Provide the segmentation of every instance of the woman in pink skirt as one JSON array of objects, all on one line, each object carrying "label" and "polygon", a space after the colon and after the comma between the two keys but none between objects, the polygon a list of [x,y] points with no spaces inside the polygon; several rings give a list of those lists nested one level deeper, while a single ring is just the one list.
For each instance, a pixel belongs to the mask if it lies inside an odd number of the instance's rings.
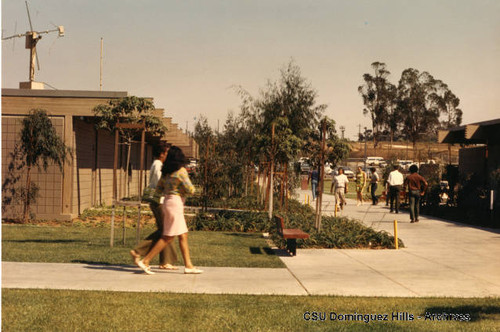
[{"label": "woman in pink skirt", "polygon": [[188,230],[184,216],[184,203],[186,195],[194,193],[194,187],[189,178],[187,171],[184,167],[186,163],[186,159],[180,147],[172,146],[169,151],[162,169],[162,176],[158,183],[156,190],[162,192],[165,198],[162,206],[164,218],[163,223],[163,232],[162,236],[155,245],[142,260],[138,262],[139,267],[144,270],[147,274],[155,274],[150,269],[149,264],[152,259],[163,250],[166,245],[173,241],[177,235],[179,238],[179,244],[185,265],[184,274],[201,274],[203,271],[194,267],[190,258],[188,243]]}]

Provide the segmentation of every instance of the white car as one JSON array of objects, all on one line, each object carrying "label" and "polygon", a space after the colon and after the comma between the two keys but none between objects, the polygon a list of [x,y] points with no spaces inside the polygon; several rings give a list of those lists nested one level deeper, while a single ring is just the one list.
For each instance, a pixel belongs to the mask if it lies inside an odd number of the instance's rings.
[{"label": "white car", "polygon": [[300,169],[301,173],[307,173],[311,171],[311,167],[309,163],[305,162],[301,162],[300,165]]},{"label": "white car", "polygon": [[408,169],[411,165],[416,164],[411,160],[398,160],[398,161],[400,168],[404,170],[408,170]]},{"label": "white car", "polygon": [[326,163],[328,164],[325,164],[324,169],[324,174],[327,175],[331,175],[333,171],[333,170],[330,165],[331,164]]},{"label": "white car", "polygon": [[366,161],[366,165],[371,166],[379,166],[385,160],[381,157],[367,157],[365,163]]},{"label": "white car", "polygon": [[336,167],[332,173],[334,175],[338,175],[338,169],[341,168],[343,169],[345,175],[350,179],[354,178],[354,172],[347,166],[338,166],[340,167]]}]

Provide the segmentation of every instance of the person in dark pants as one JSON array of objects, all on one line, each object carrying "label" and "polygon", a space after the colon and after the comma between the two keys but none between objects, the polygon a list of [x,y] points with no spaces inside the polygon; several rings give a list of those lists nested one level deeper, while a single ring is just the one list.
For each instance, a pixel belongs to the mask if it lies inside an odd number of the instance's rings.
[{"label": "person in dark pants", "polygon": [[405,180],[404,184],[408,191],[409,195],[410,211],[410,215],[411,223],[419,222],[419,216],[420,198],[424,195],[428,185],[426,181],[422,176],[418,174],[418,168],[416,165],[412,165],[409,170],[410,170],[410,174]]},{"label": "person in dark pants", "polygon": [[370,187],[371,192],[372,202],[373,205],[377,205],[378,203],[378,197],[376,196],[376,192],[378,185],[379,177],[376,171],[376,169],[377,168],[373,167],[369,170],[371,171],[370,180]]},{"label": "person in dark pants", "polygon": [[[151,202],[150,204],[150,208],[154,215],[157,227],[156,231],[152,233],[145,239],[138,244],[135,248],[130,251],[130,254],[133,258],[135,264],[137,265],[141,257],[146,255],[161,237],[163,230],[163,217],[162,206],[163,205]],[[155,159],[150,170],[149,187],[155,189],[161,177],[161,171],[169,150],[169,144],[162,142],[153,147],[153,155]],[[177,260],[177,255],[174,247],[172,243],[171,243],[160,252],[160,264],[158,268],[168,270],[177,270],[178,268],[173,265]]]},{"label": "person in dark pants", "polygon": [[390,198],[390,212],[399,213],[400,197],[400,192],[402,189],[404,181],[403,175],[399,171],[399,165],[395,165],[393,171],[389,175],[387,182],[389,186]]},{"label": "person in dark pants", "polygon": [[316,169],[312,169],[314,170],[310,173],[310,177],[309,178],[311,182],[312,196],[314,201],[316,199],[318,192],[319,174],[319,173]]},{"label": "person in dark pants", "polygon": [[385,180],[385,186],[386,200],[386,204],[384,205],[388,206],[389,205],[390,197],[390,193],[389,186],[387,182],[387,180]]}]

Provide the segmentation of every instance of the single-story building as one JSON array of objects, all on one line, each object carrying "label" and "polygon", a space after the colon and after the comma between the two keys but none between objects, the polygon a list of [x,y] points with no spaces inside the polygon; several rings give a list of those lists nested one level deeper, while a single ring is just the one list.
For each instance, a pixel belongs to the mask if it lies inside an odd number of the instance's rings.
[{"label": "single-story building", "polygon": [[474,173],[482,177],[483,181],[487,184],[490,180],[490,176],[492,172],[500,168],[500,119],[494,119],[494,120],[479,122],[461,126],[447,130],[440,130],[438,134],[438,143],[459,144],[463,147],[459,151],[459,173],[463,176]]},{"label": "single-story building", "polygon": [[[33,169],[32,179],[39,188],[39,198],[31,207],[31,211],[37,219],[71,220],[88,208],[112,203],[113,164],[115,146],[114,135],[105,130],[95,130],[93,108],[110,100],[128,96],[128,92],[51,90],[9,89],[2,89],[2,218],[18,218],[22,213],[22,203],[11,193],[24,184],[23,170],[18,171],[8,167],[16,162],[13,158],[14,149],[19,139],[22,118],[27,115],[30,110],[39,108],[47,111],[58,133],[73,151],[71,162],[65,163],[62,173],[56,165],[50,165],[46,172]],[[181,131],[171,118],[163,118],[163,110],[159,109],[155,111],[163,120],[169,131],[164,137],[155,137],[147,136],[146,141],[143,187],[147,184],[148,172],[152,162],[152,145],[155,141],[163,140],[181,147],[188,157],[197,157],[197,146],[193,139]],[[132,145],[130,162],[129,181],[125,186],[126,153],[123,145],[119,148],[118,197],[130,197],[139,193],[140,143]]]}]

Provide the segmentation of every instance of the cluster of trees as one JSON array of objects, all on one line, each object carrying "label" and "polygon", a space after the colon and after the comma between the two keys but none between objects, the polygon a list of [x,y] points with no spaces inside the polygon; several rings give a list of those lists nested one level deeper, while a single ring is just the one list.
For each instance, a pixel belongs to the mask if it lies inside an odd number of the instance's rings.
[{"label": "cluster of trees", "polygon": [[[336,135],[335,121],[323,115],[327,105],[316,103],[317,93],[301,74],[299,67],[290,61],[280,72],[280,79],[275,82],[268,82],[266,87],[255,97],[241,87],[234,88],[242,99],[240,115],[229,114],[221,133],[214,132],[203,117],[196,123],[194,136],[200,148],[200,166],[197,179],[205,188],[205,195],[214,198],[246,195],[251,189],[252,177],[257,166],[261,174],[272,177],[274,172],[280,172],[275,189],[279,188],[283,197],[291,187],[290,180],[294,175],[292,164],[301,157],[307,157],[315,167],[320,166],[322,127],[326,127],[325,138],[324,160],[335,165],[349,153],[350,146]],[[273,181],[267,181],[268,185]]]},{"label": "cluster of trees", "polygon": [[403,71],[397,86],[389,82],[388,78],[390,74],[385,63],[375,62],[372,65],[375,74],[363,74],[364,84],[358,87],[365,106],[363,113],[371,117],[372,127],[371,136],[376,147],[379,141],[388,137],[392,140],[398,136],[412,142],[415,148],[416,142],[425,137],[436,138],[438,129],[446,129],[460,125],[462,120],[462,111],[459,107],[460,100],[443,81],[435,78],[427,72],[421,72],[417,69],[409,68]]}]

